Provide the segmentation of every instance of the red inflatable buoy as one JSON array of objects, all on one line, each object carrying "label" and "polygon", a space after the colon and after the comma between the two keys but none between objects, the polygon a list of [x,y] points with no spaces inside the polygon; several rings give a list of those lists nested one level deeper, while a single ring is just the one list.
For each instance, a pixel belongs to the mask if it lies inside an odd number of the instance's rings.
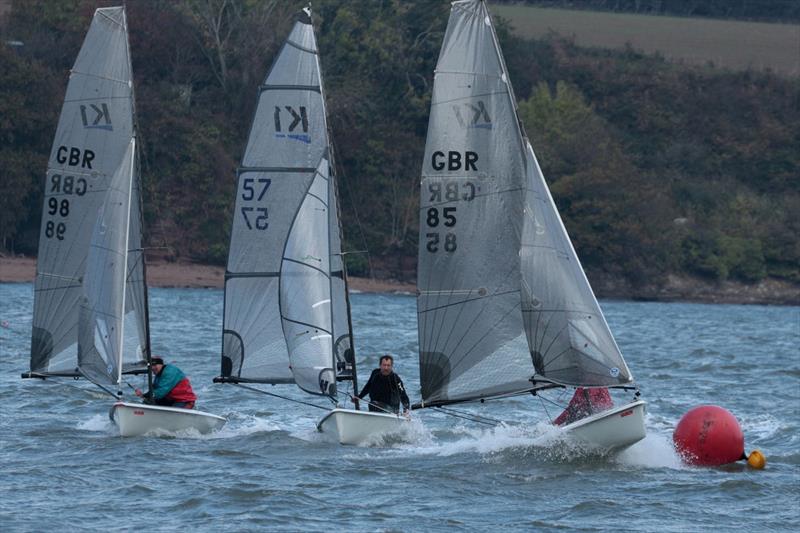
[{"label": "red inflatable buoy", "polygon": [[717,406],[709,405],[704,405],[692,409],[685,414],[677,425],[673,434],[673,441],[677,450],[687,464],[703,466],[716,466],[734,462],[744,458],[744,437],[738,422],[734,415],[725,409]]}]

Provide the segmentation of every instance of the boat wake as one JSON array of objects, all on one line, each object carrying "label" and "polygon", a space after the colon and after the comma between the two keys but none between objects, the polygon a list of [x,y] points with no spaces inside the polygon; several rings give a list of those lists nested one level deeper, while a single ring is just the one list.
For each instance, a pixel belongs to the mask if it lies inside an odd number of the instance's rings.
[{"label": "boat wake", "polygon": [[110,433],[116,428],[106,414],[94,414],[89,419],[79,422],[76,427],[78,430],[94,432],[99,432]]}]

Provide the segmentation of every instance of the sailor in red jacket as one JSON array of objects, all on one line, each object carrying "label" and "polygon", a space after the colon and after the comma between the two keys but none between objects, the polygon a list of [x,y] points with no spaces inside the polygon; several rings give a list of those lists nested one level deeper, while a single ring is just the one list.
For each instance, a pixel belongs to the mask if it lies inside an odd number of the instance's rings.
[{"label": "sailor in red jacket", "polygon": [[613,401],[607,388],[586,388],[578,387],[575,392],[567,407],[564,411],[553,423],[556,425],[566,425],[596,413],[609,409],[613,406]]},{"label": "sailor in red jacket", "polygon": [[140,397],[144,397],[146,402],[151,399],[157,405],[193,409],[196,399],[189,380],[179,368],[173,365],[166,365],[161,357],[152,357],[150,366],[153,373],[153,390],[143,394],[140,389],[135,389],[135,394]]}]

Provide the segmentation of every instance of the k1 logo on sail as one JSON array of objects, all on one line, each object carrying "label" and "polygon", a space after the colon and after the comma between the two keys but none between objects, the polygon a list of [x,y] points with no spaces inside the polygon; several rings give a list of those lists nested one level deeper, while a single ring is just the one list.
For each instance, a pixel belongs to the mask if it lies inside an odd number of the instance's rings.
[{"label": "k1 logo on sail", "polygon": [[484,101],[478,100],[476,104],[466,103],[451,106],[453,110],[460,126],[465,129],[478,128],[491,130],[493,127],[490,116],[485,106]]},{"label": "k1 logo on sail", "polygon": [[112,131],[113,127],[108,108],[106,103],[80,105],[80,112],[83,125],[85,129],[102,129]]},{"label": "k1 logo on sail", "polygon": [[[275,106],[274,113],[275,137],[297,140],[310,145],[311,141],[308,131],[309,126],[307,114],[305,106],[300,106],[296,108],[292,106]],[[285,134],[281,127],[288,122],[288,130]],[[302,133],[298,127],[301,127]]]}]

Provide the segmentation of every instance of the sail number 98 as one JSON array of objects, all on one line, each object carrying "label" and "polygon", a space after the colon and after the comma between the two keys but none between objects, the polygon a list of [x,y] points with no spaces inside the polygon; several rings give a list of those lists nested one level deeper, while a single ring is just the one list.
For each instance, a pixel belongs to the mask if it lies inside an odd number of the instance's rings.
[{"label": "sail number 98", "polygon": [[[47,204],[47,214],[51,216],[59,216],[63,218],[67,218],[70,211],[70,204],[68,199],[64,198],[60,200],[54,197],[49,197]],[[57,223],[53,220],[47,220],[45,224],[44,234],[46,238],[56,238],[63,241],[66,230],[66,226],[65,222],[59,222]]]},{"label": "sail number 98", "polygon": [[[271,183],[271,179],[265,178],[244,178],[242,184],[242,192],[241,199],[246,202],[261,202],[264,198]],[[259,207],[248,205],[243,205],[240,211],[248,229],[266,230],[268,227],[268,211],[267,207]]]}]

